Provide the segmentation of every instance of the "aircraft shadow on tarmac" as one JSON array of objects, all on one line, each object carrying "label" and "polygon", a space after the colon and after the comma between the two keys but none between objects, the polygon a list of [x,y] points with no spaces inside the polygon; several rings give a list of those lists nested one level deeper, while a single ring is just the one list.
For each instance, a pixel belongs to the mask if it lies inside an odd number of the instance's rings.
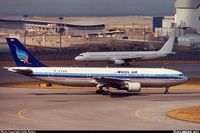
[{"label": "aircraft shadow on tarmac", "polygon": [[118,92],[114,92],[112,93],[111,93],[110,97],[115,98],[120,98],[134,96],[139,96],[144,94],[138,93],[128,93]]},{"label": "aircraft shadow on tarmac", "polygon": [[[101,95],[104,96],[108,96],[114,98],[120,98],[134,96],[134,97],[137,96],[137,97],[140,96],[152,96],[150,95],[154,96],[152,95],[156,96],[154,95],[166,96],[170,96],[174,97],[173,96],[177,97],[178,95],[182,96],[182,94],[188,94],[186,95],[195,94],[198,92],[170,92],[170,94],[165,94],[162,92],[147,92],[135,93],[119,92],[111,92],[111,94],[109,95]],[[94,92],[96,91],[86,91],[80,92],[80,91],[78,92],[73,92],[63,93],[65,92],[59,93],[51,93],[53,92],[45,93],[31,93],[31,95],[41,96],[56,95],[98,95]]]},{"label": "aircraft shadow on tarmac", "polygon": [[[93,91],[85,91],[83,92],[76,92],[62,93],[31,93],[31,95],[41,96],[45,95],[43,96],[54,95],[98,95]],[[117,92],[111,92],[111,94],[109,95],[101,95],[104,96],[109,96],[113,98],[118,98],[122,97],[135,96],[144,95],[142,96],[147,95],[149,94],[135,93],[131,93]]]},{"label": "aircraft shadow on tarmac", "polygon": [[92,91],[88,91],[86,92],[82,92],[84,93],[79,92],[75,93],[77,92],[62,93],[31,93],[34,95],[40,95],[38,96],[47,95],[96,95],[96,93]]},{"label": "aircraft shadow on tarmac", "polygon": [[164,94],[163,92],[148,92],[134,93],[122,93],[118,92],[120,93],[111,93],[110,97],[114,98],[118,98],[122,97],[120,98],[124,97],[135,96],[133,97],[137,96],[138,98],[138,96],[142,97],[147,96],[156,96],[154,95],[161,96],[173,96],[171,97],[183,96],[180,94],[189,94],[187,95],[192,94],[196,93],[194,92],[172,92],[168,94]]}]

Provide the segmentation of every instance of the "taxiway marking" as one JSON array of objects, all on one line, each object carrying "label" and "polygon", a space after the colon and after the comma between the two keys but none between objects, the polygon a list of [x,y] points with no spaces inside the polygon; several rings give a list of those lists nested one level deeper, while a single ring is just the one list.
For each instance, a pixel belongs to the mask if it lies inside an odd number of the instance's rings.
[{"label": "taxiway marking", "polygon": [[[173,110],[175,108],[190,106],[196,105],[198,104],[193,103],[184,103],[182,104],[183,103],[179,104],[165,105],[164,105],[156,107],[152,107],[140,109],[136,111],[134,115],[137,117],[147,121],[162,121],[162,119],[169,120],[175,120],[171,118],[166,116],[167,111],[166,109],[170,110],[168,109]],[[162,113],[165,113],[165,115],[160,114]],[[166,110],[161,110],[164,109]],[[166,112],[163,112],[164,111]]]},{"label": "taxiway marking", "polygon": [[31,107],[24,108],[19,111],[16,113],[17,117],[19,117],[21,119],[30,121],[34,122],[38,122],[39,121],[30,117],[25,116],[24,113],[29,111],[37,109],[42,108],[53,105],[56,103],[53,104],[49,104],[39,105],[35,105]]}]

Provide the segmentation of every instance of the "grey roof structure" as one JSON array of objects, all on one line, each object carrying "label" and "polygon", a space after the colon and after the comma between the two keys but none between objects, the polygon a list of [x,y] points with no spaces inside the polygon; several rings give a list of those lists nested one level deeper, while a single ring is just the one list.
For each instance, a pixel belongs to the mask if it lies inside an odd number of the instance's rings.
[{"label": "grey roof structure", "polygon": [[[61,22],[61,25],[62,24],[69,27],[71,26],[74,27],[74,26],[81,27],[94,27],[101,26],[105,26],[105,24],[100,22],[88,21],[74,21],[76,22],[71,22],[65,23],[67,22]],[[28,19],[30,20],[18,19],[0,19],[0,22],[19,22],[24,23],[39,24],[57,24],[59,25],[60,23],[59,22],[51,21],[35,20],[32,20]]]},{"label": "grey roof structure", "polygon": [[176,8],[193,9],[196,9],[200,7],[200,0],[176,0],[175,5]]}]

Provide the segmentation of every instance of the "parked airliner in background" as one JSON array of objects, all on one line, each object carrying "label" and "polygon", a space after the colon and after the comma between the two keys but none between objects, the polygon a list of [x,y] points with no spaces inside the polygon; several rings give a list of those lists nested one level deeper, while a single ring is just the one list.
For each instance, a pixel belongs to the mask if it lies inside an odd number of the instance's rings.
[{"label": "parked airliner in background", "polygon": [[[129,92],[140,92],[142,87],[166,87],[165,93],[169,93],[168,92],[169,87],[181,84],[188,80],[188,77],[183,75],[181,72],[169,69],[159,68],[113,68],[103,67],[105,68],[99,67],[49,67],[41,63],[37,60],[33,56],[17,39],[13,38],[7,38],[7,41],[15,61],[17,67],[3,67],[12,72],[14,72],[50,83],[63,85],[70,86],[75,86],[86,87],[95,86],[99,88],[96,92],[98,94],[110,94],[109,87],[115,88],[119,90],[126,90]],[[104,87],[107,89],[103,90],[103,88]]]},{"label": "parked airliner in background", "polygon": [[129,62],[133,60],[150,60],[158,58],[167,56],[173,54],[175,54],[175,52],[172,52],[173,47],[175,39],[175,35],[173,33],[169,39],[160,50],[156,51],[126,51],[102,52],[88,52],[82,53],[75,57],[75,60],[78,61],[107,61],[114,62],[114,63],[119,65],[130,66]]}]

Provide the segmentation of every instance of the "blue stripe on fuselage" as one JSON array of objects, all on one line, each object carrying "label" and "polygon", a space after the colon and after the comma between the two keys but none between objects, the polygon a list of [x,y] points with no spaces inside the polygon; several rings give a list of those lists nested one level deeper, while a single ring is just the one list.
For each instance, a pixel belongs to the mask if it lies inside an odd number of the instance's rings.
[{"label": "blue stripe on fuselage", "polygon": [[124,79],[131,78],[147,78],[164,79],[187,79],[188,77],[183,75],[175,74],[162,74],[164,75],[160,74],[82,74],[78,73],[80,74],[70,73],[55,73],[39,72],[34,72],[32,76],[45,77],[58,77],[75,78],[94,78],[105,77],[110,78],[108,77],[113,78],[120,78]]}]

